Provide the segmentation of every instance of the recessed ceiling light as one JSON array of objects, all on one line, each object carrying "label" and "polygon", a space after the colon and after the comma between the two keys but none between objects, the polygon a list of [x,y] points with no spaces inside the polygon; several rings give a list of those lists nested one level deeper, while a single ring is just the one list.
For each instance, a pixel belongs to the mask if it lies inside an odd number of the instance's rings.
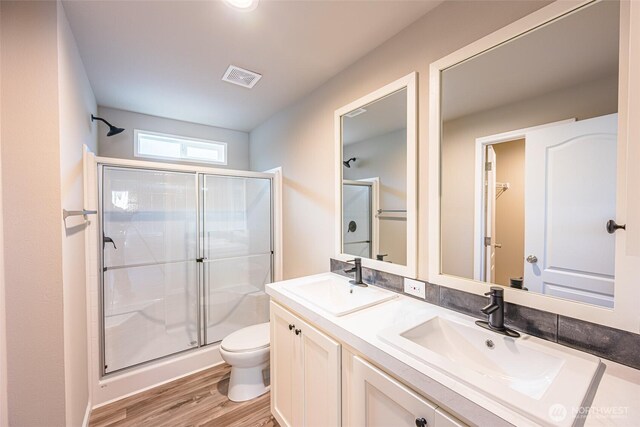
[{"label": "recessed ceiling light", "polygon": [[234,8],[239,10],[246,11],[252,11],[258,6],[259,0],[224,0],[225,3]]}]

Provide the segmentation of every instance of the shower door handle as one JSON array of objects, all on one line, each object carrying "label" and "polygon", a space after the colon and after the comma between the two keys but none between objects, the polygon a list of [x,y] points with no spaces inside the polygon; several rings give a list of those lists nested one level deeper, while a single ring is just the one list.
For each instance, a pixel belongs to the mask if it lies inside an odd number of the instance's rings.
[{"label": "shower door handle", "polygon": [[202,263],[206,260],[208,259],[205,257],[201,257],[203,258],[196,258],[196,262],[198,263]]},{"label": "shower door handle", "polygon": [[118,249],[117,248],[115,244],[115,243],[112,238],[109,237],[104,235],[104,232],[103,235],[103,249],[104,249],[107,243],[111,243],[113,245],[114,249]]}]

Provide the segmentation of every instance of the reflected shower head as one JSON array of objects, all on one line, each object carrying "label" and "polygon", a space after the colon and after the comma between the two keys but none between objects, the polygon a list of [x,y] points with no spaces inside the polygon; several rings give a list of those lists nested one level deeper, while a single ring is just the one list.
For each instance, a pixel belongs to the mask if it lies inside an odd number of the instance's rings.
[{"label": "reflected shower head", "polygon": [[92,114],[91,119],[92,121],[97,120],[104,122],[109,128],[109,132],[108,130],[107,137],[108,137],[119,134],[125,130],[124,128],[119,128],[112,125],[107,121],[103,118],[97,117]]},{"label": "reflected shower head", "polygon": [[356,158],[354,157],[351,158],[345,161],[343,161],[343,165],[348,168],[352,167],[350,165],[350,164],[353,160],[354,163],[356,160]]}]

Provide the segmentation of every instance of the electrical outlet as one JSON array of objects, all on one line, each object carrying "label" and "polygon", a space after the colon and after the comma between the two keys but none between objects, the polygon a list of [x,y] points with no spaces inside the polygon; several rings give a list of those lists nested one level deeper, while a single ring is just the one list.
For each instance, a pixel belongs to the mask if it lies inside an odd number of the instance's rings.
[{"label": "electrical outlet", "polygon": [[415,280],[407,278],[404,278],[404,292],[408,294],[416,296],[424,299],[426,297],[425,284],[426,283]]}]

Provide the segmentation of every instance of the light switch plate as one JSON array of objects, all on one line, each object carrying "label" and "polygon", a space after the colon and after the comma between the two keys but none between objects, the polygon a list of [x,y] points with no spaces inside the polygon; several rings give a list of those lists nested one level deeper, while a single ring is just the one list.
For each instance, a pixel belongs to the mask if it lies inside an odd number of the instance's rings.
[{"label": "light switch plate", "polygon": [[407,278],[404,278],[404,292],[408,294],[416,296],[424,299],[426,297],[425,284],[426,283],[415,280]]}]

